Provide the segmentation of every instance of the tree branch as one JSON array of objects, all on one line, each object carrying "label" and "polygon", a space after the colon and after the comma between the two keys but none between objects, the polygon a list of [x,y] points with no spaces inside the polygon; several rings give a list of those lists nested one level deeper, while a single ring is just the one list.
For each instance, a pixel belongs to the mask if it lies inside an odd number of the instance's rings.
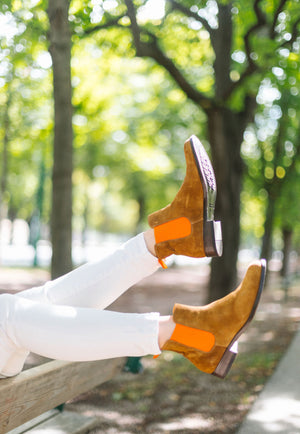
[{"label": "tree branch", "polygon": [[136,12],[132,0],[125,0],[125,2],[127,9],[128,15],[130,19],[130,25],[137,54],[138,55],[140,48],[140,42],[141,44],[140,36],[141,32],[137,22],[136,16]]},{"label": "tree branch", "polygon": [[199,105],[205,110],[211,108],[213,104],[212,100],[204,95],[192,86],[185,78],[176,66],[173,61],[164,54],[160,49],[157,42],[155,38],[151,43],[141,44],[140,57],[150,57],[154,59],[157,63],[165,68],[180,87],[192,101]]},{"label": "tree branch", "polygon": [[283,43],[282,43],[280,47],[291,46],[295,42],[298,37],[300,32],[299,32],[298,28],[297,28],[300,22],[300,16],[294,23],[292,29],[292,36],[290,40]]},{"label": "tree branch", "polygon": [[138,25],[136,18],[136,12],[132,0],[124,0],[128,9],[128,13],[131,23],[131,29],[133,36],[137,56],[142,57],[149,57],[155,60],[159,65],[163,66],[186,94],[189,98],[199,105],[205,110],[212,106],[212,100],[211,100],[189,84],[188,82],[176,66],[173,61],[164,54],[159,47],[157,38],[154,34],[147,30],[145,32],[151,39],[150,43],[141,41],[141,35],[142,31]]},{"label": "tree branch", "polygon": [[258,30],[266,25],[266,17],[260,9],[259,4],[262,0],[255,0],[254,7],[256,18],[256,22],[253,26],[249,28],[244,37],[244,41],[246,57],[248,62],[248,65],[237,81],[232,83],[231,87],[229,88],[227,93],[224,99],[228,99],[231,96],[235,89],[239,87],[245,80],[248,76],[252,75],[254,71],[258,71],[259,67],[253,60],[251,56],[252,50],[250,40],[251,36]]},{"label": "tree branch", "polygon": [[123,27],[119,24],[119,20],[126,16],[125,14],[124,14],[110,20],[103,24],[100,24],[96,26],[85,29],[84,32],[85,35],[88,35],[93,33],[104,29],[109,28],[116,26],[120,26]]},{"label": "tree branch", "polygon": [[250,38],[257,30],[261,28],[265,25],[267,21],[265,16],[259,8],[259,2],[262,0],[255,0],[254,6],[254,10],[256,15],[257,20],[255,24],[251,27],[250,27],[245,35],[244,39],[245,47],[246,54],[249,65],[251,65],[256,66],[252,58],[251,59],[251,54],[252,50],[251,49]]},{"label": "tree branch", "polygon": [[[259,7],[260,0],[256,0],[254,6],[254,10],[256,15],[257,21],[247,32],[244,38],[245,44],[245,49],[248,62],[248,66],[241,75],[239,80],[237,82],[233,83],[227,95],[227,98],[232,94],[234,90],[242,84],[248,76],[249,76],[255,71],[259,70],[259,66],[255,63],[251,57],[251,48],[250,39],[252,35],[259,29],[266,25],[267,21],[265,16]],[[284,7],[288,0],[281,0],[275,12],[272,23],[270,31],[270,35],[271,39],[275,39],[275,28],[279,15],[282,11]],[[294,23],[292,29],[292,36],[290,40],[285,42],[281,44],[281,48],[285,46],[290,45],[296,40],[299,35],[298,26],[300,22],[300,16]]]},{"label": "tree branch", "polygon": [[272,25],[270,31],[270,35],[271,39],[274,39],[276,35],[275,34],[275,29],[277,21],[279,15],[282,11],[284,7],[284,6],[288,0],[281,0],[276,11],[275,12],[273,19]]},{"label": "tree branch", "polygon": [[184,14],[185,15],[193,18],[197,21],[201,23],[203,26],[209,33],[211,36],[214,31],[208,23],[207,20],[197,14],[198,13],[192,12],[192,11],[181,4],[174,0],[169,0],[169,2],[171,5],[173,10],[178,10]]}]

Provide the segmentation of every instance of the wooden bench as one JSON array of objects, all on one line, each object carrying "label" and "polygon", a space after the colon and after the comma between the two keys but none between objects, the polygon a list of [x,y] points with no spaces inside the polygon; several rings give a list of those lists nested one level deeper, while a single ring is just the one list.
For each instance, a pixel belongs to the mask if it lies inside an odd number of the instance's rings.
[{"label": "wooden bench", "polygon": [[[15,377],[0,380],[0,433],[21,434],[30,430],[34,431],[34,426],[41,427],[41,423],[49,419],[53,422],[54,418],[61,418],[55,422],[59,425],[65,423],[64,413],[53,409],[73,398],[109,380],[122,370],[126,362],[126,358],[119,358],[93,362],[80,362],[74,363],[59,361],[51,361],[24,371]],[[60,432],[67,432],[78,433],[79,422],[77,413],[72,413],[73,428]],[[88,417],[91,427],[92,419]],[[27,421],[31,421],[28,425]]]}]

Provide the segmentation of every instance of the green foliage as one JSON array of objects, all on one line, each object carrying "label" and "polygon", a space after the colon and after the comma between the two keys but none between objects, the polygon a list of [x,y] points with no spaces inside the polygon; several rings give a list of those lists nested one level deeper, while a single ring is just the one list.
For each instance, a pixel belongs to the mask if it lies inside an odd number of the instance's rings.
[{"label": "green foliage", "polygon": [[299,109],[299,99],[298,90],[295,86],[299,81],[299,68],[295,68],[294,62],[299,66],[299,55],[286,51],[280,67],[274,67],[269,76],[264,82],[258,97],[260,104],[256,117],[254,128],[249,128],[246,134],[243,148],[244,156],[248,169],[245,186],[248,198],[243,209],[248,217],[249,202],[256,202],[260,197],[260,211],[255,219],[250,219],[253,223],[252,228],[256,233],[263,234],[263,209],[267,207],[269,201],[275,202],[275,211],[274,228],[284,228],[293,229],[295,240],[299,240],[299,224],[300,212],[297,200],[299,193],[300,178],[299,165],[300,160]]},{"label": "green foliage", "polygon": [[[87,225],[101,230],[133,232],[144,225],[148,213],[168,203],[172,198],[184,176],[183,143],[191,133],[196,134],[205,140],[207,134],[204,114],[199,105],[192,102],[165,69],[149,57],[136,57],[136,49],[125,2],[120,0],[113,2],[73,0],[70,4],[69,17],[73,43],[72,62],[74,149],[74,225],[82,231]],[[256,96],[259,104],[256,117],[245,133],[242,153],[247,169],[242,196],[242,218],[243,242],[256,245],[263,232],[264,213],[269,195],[279,192],[275,223],[277,227],[299,221],[296,197],[299,183],[299,156],[297,152],[299,140],[299,42],[288,45],[289,39],[293,37],[294,24],[299,14],[299,1],[288,2],[273,27],[274,12],[278,6],[278,1],[266,0],[258,4],[267,22],[256,31],[252,31],[258,19],[253,6],[253,0],[234,0],[232,4],[233,35],[229,76],[233,85],[238,84],[224,105],[238,112],[245,108],[246,96]],[[30,0],[6,0],[0,4],[0,21],[6,30],[0,32],[0,142],[8,133],[9,145],[7,190],[5,200],[11,213],[29,220],[35,209],[40,163],[44,161],[47,173],[43,220],[48,223],[50,208],[50,173],[52,165],[51,147],[53,123],[51,60],[48,53],[46,1]],[[154,17],[141,15],[148,1],[134,1],[140,27],[142,43],[155,44],[174,64],[192,88],[214,102],[215,90],[213,33],[218,27],[218,2],[197,2],[186,0],[181,2],[182,10],[174,9],[167,0],[164,15]],[[245,35],[249,32],[251,59],[259,68],[239,83],[249,64]],[[203,16],[211,27],[211,35],[205,25]],[[277,154],[276,147],[279,132],[281,136]],[[9,124],[6,128],[4,120],[8,113]]]},{"label": "green foliage", "polygon": [[52,104],[51,97],[52,93],[49,69],[51,65],[48,58],[45,33],[47,23],[43,11],[37,6],[31,8],[29,2],[15,2],[9,4],[2,4],[1,20],[3,24],[0,40],[1,46],[0,97],[1,102],[0,115],[0,137],[2,142],[7,134],[8,142],[8,166],[7,191],[4,200],[7,204],[11,216],[29,219],[34,210],[34,203],[33,198],[37,189],[38,175],[40,160],[46,158],[48,169],[51,167],[50,146],[52,123]]},{"label": "green foliage", "polygon": [[[108,231],[119,226],[134,232],[136,223],[145,220],[145,215],[156,207],[165,205],[171,198],[184,174],[182,144],[193,130],[197,135],[202,133],[199,121],[202,116],[198,108],[188,100],[183,92],[176,89],[163,69],[151,62],[141,59],[120,58],[109,44],[99,49],[93,37],[83,39],[73,49],[73,79],[75,83],[73,100],[75,108],[74,124],[75,138],[75,166],[83,170],[88,176],[89,181],[98,186],[101,197],[102,211],[95,223],[103,227],[103,217],[108,216],[109,227],[105,226]],[[115,197],[114,206],[105,207],[107,193]],[[140,202],[143,198],[147,207],[140,216]],[[129,206],[128,218],[124,227],[124,213]],[[86,64],[89,64],[89,80],[86,79]],[[117,226],[114,221],[121,219]],[[162,186],[162,176],[165,182]]]}]

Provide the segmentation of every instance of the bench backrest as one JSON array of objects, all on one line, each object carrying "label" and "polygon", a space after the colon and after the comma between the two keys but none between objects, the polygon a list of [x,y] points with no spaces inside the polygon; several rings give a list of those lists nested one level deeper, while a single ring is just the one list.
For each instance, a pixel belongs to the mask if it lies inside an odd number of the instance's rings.
[{"label": "bench backrest", "polygon": [[74,363],[59,361],[51,361],[44,364],[27,370],[12,378],[4,379],[0,379],[0,433],[3,434],[45,412],[85,392],[110,379],[118,373],[123,367],[126,361],[126,358],[119,358],[92,362],[82,362]]}]

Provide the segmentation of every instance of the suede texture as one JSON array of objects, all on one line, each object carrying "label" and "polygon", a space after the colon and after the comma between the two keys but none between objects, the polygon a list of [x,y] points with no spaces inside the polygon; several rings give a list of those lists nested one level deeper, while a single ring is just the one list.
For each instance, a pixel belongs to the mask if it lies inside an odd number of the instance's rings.
[{"label": "suede texture", "polygon": [[188,347],[182,344],[170,340],[165,343],[163,350],[176,352],[181,354],[197,367],[200,371],[210,374],[214,372],[226,349],[226,348],[215,345],[213,349],[208,353]]},{"label": "suede texture", "polygon": [[187,140],[184,145],[184,149],[186,162],[186,176],[179,190],[172,203],[160,210],[148,216],[148,224],[152,228],[180,217],[184,217],[188,218],[192,226],[192,233],[186,237],[162,242],[155,245],[155,251],[158,258],[162,259],[173,254],[195,257],[205,257],[203,234],[203,198],[204,200],[203,188],[191,146],[190,140]]},{"label": "suede texture", "polygon": [[255,307],[258,300],[261,281],[262,266],[260,260],[250,265],[242,282],[237,289],[225,297],[206,306],[200,307],[188,306],[180,304],[175,304],[173,311],[173,319],[175,323],[210,332],[216,337],[215,345],[210,352],[206,353],[173,341],[171,339],[166,342],[162,349],[174,351],[182,354],[192,362],[199,369],[204,372],[213,373],[217,367],[222,358],[224,353],[233,340],[238,337],[253,316]]}]

